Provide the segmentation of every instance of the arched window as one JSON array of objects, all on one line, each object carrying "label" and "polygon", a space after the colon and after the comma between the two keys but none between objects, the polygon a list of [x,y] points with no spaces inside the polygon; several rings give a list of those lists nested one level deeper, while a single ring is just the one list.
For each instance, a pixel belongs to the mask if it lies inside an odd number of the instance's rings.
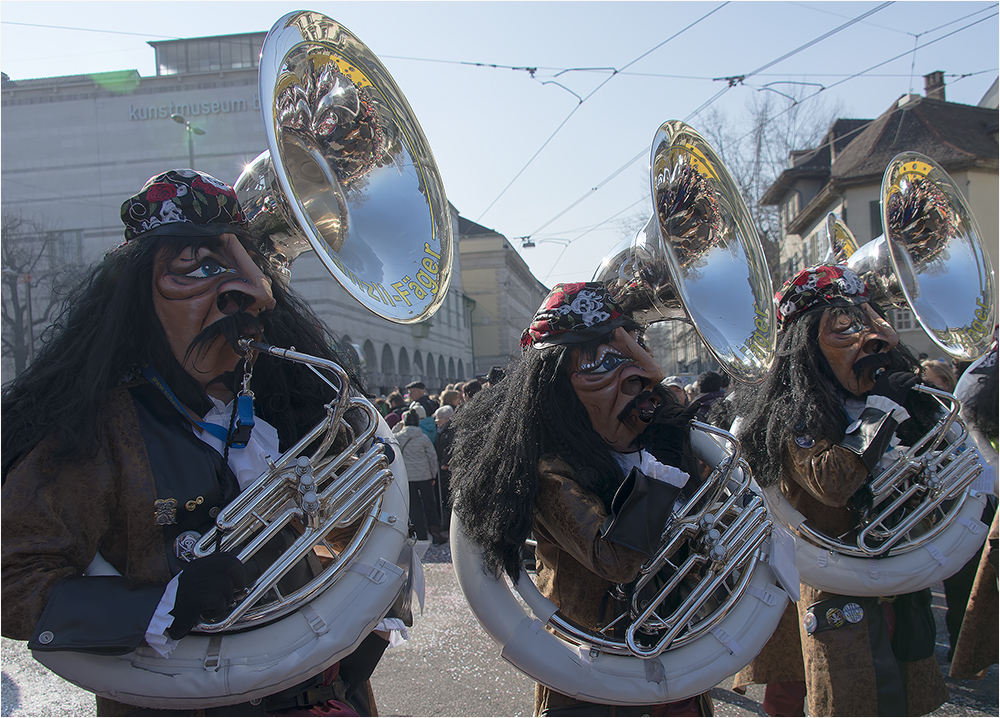
[{"label": "arched window", "polygon": [[434,359],[432,354],[428,353],[426,361],[426,372],[428,378],[432,378],[436,376],[435,365]]},{"label": "arched window", "polygon": [[423,364],[421,354],[419,350],[414,350],[413,361],[414,373],[418,378],[422,378],[424,373]]},{"label": "arched window", "polygon": [[382,353],[381,368],[382,374],[395,374],[395,362],[393,352],[389,344],[385,344]]},{"label": "arched window", "polygon": [[455,378],[459,381],[465,381],[465,374],[464,363],[462,359],[459,359],[458,364],[458,372]]},{"label": "arched window", "polygon": [[448,379],[453,381],[456,378],[454,358],[449,358],[448,365]]},{"label": "arched window", "polygon": [[363,350],[369,363],[369,371],[377,372],[380,369],[375,365],[376,355],[375,348],[370,340],[366,340],[363,346]]},{"label": "arched window", "polygon": [[439,356],[437,361],[438,365],[438,376],[442,379],[446,377],[445,370],[445,364],[443,356]]},{"label": "arched window", "polygon": [[399,358],[399,373],[404,379],[404,380],[408,378],[410,374],[410,364],[407,350],[404,346],[400,351]]}]

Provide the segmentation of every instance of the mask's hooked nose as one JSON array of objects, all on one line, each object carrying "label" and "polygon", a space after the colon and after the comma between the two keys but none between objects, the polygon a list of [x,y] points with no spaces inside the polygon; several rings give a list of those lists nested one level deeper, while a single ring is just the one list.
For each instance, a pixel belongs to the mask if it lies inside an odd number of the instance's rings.
[{"label": "mask's hooked nose", "polygon": [[[217,307],[225,315],[230,316],[242,311],[248,311],[256,302],[255,298],[243,292],[235,290],[230,290],[220,294],[217,300]],[[258,308],[257,313],[262,310]]]},{"label": "mask's hooked nose", "polygon": [[637,396],[652,385],[651,380],[642,375],[637,374],[629,377],[622,383],[621,392],[628,396]]},{"label": "mask's hooked nose", "polygon": [[890,348],[888,343],[882,339],[878,338],[873,338],[865,343],[863,346],[863,350],[868,354],[877,354],[886,351]]}]

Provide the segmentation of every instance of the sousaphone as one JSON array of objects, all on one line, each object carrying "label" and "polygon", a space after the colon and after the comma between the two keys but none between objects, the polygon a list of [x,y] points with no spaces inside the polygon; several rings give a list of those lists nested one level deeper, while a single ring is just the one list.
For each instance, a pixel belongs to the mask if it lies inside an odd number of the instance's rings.
[{"label": "sousaphone", "polygon": [[[290,529],[298,536],[225,613],[199,624],[165,659],[145,646],[125,656],[100,656],[66,652],[36,652],[35,657],[61,676],[94,693],[126,703],[153,708],[190,709],[253,701],[296,685],[350,654],[381,620],[405,587],[412,551],[408,541],[408,490],[405,470],[395,438],[369,400],[352,392],[347,372],[335,362],[244,339],[244,349],[307,365],[329,385],[335,395],[323,420],[282,456],[268,460],[270,468],[218,515],[216,526],[190,548],[196,558],[218,550],[235,551],[243,561],[261,557],[275,536]],[[253,233],[273,247],[272,259],[285,271],[300,253],[312,250],[347,292],[375,314],[403,325],[428,319],[443,302],[450,281],[453,251],[450,214],[441,179],[426,140],[403,95],[376,56],[345,27],[317,12],[296,12],[283,16],[266,36],[261,55],[259,82],[267,148],[235,183]],[[304,560],[320,566],[304,584],[284,580]],[[117,572],[98,555],[88,575]],[[346,433],[350,445],[333,451],[335,438]]]},{"label": "sousaphone", "polygon": [[[634,586],[618,586],[614,595],[626,608],[602,630],[591,631],[574,624],[543,596],[525,570],[516,585],[484,571],[480,547],[469,540],[457,515],[452,518],[453,561],[458,579],[476,617],[502,649],[502,657],[540,683],[579,700],[609,704],[638,705],[675,701],[702,693],[749,663],[774,631],[789,599],[769,561],[772,554],[771,519],[732,434],[694,421],[690,439],[697,454],[713,472],[663,529],[660,550],[642,569]],[[614,248],[595,273],[627,311],[645,322],[679,318],[692,323],[725,370],[742,382],[761,381],[774,352],[775,324],[771,287],[762,249],[746,209],[725,166],[705,140],[683,122],[666,122],[655,135],[651,156],[653,216],[636,238]],[[784,577],[786,583],[798,583],[795,575]]]},{"label": "sousaphone", "polygon": [[[920,384],[913,390],[932,396],[939,405],[938,419],[925,435],[908,448],[897,450],[894,460],[877,468],[869,487],[873,503],[854,532],[843,536],[829,536],[813,528],[776,488],[767,490],[768,505],[777,518],[796,534],[797,565],[803,582],[818,589],[861,596],[883,596],[916,591],[933,585],[957,572],[985,541],[987,528],[980,520],[987,497],[970,487],[983,468],[959,413],[960,403],[952,394]],[[884,308],[910,310],[926,333],[945,352],[956,360],[974,360],[989,348],[995,323],[995,277],[983,247],[979,225],[953,179],[932,159],[914,151],[896,155],[886,168],[881,185],[881,218],[886,233],[861,246],[845,223],[833,213],[828,215],[820,232],[829,247],[825,262],[848,265],[867,285],[873,303]]]}]

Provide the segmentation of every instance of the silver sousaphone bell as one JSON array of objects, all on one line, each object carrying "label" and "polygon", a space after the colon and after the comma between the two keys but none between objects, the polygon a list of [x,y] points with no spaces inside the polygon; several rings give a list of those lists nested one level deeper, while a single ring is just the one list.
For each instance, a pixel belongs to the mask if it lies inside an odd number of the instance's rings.
[{"label": "silver sousaphone bell", "polygon": [[289,265],[301,252],[312,250],[347,292],[377,315],[396,323],[413,324],[433,316],[444,300],[450,282],[453,250],[451,216],[440,175],[425,137],[407,101],[377,56],[345,27],[319,13],[303,12],[286,15],[270,33],[262,50],[259,73],[264,124],[268,148],[246,168],[234,185],[255,235],[270,237],[282,262]]},{"label": "silver sousaphone bell", "polygon": [[[350,654],[385,616],[405,584],[411,550],[408,540],[408,493],[405,468],[394,436],[370,401],[353,393],[346,371],[335,362],[245,339],[244,348],[307,366],[326,382],[335,398],[326,406],[326,416],[280,457],[267,459],[271,467],[219,514],[215,526],[191,548],[196,558],[218,550],[235,551],[241,560],[262,562],[279,534],[296,536],[223,615],[204,621],[180,641],[168,659],[144,647],[124,656],[102,656],[68,652],[35,653],[39,660],[61,676],[97,694],[143,707],[185,709],[221,706],[262,698],[296,685]],[[259,85],[267,148],[239,178],[235,186],[255,238],[269,243],[280,269],[286,270],[299,254],[312,249],[345,290],[373,313],[404,325],[428,319],[442,303],[450,282],[453,252],[450,213],[440,176],[425,138],[402,93],[374,54],[346,28],[320,13],[296,12],[282,16],[266,37],[261,54]],[[291,581],[291,571],[305,562],[312,566],[311,579]],[[95,562],[92,574],[114,572],[113,567]]]},{"label": "silver sousaphone bell", "polygon": [[985,353],[990,345],[996,320],[995,274],[984,250],[981,230],[961,191],[946,171],[931,158],[917,152],[905,152],[894,157],[885,170],[880,190],[880,213],[885,233],[860,247],[848,227],[835,214],[828,215],[823,231],[829,248],[826,261],[846,264],[868,283],[872,301],[882,307],[910,309],[926,333],[943,351],[956,360],[971,361]]},{"label": "silver sousaphone bell", "polygon": [[[691,442],[696,453],[713,471],[695,494],[676,511],[662,533],[660,550],[642,567],[634,587],[618,586],[615,594],[626,608],[598,632],[588,630],[563,617],[555,605],[542,596],[526,571],[515,586],[483,572],[480,548],[468,540],[456,515],[452,521],[453,560],[458,579],[476,617],[502,649],[502,657],[539,682],[571,697],[604,704],[639,705],[674,701],[700,694],[749,663],[774,631],[788,600],[769,564],[771,519],[732,434],[692,421]],[[692,323],[727,372],[741,381],[761,381],[774,353],[775,323],[770,282],[761,245],[732,178],[712,148],[693,128],[677,121],[665,123],[656,134],[651,152],[652,218],[636,238],[616,246],[595,273],[625,310],[646,323],[679,318]]]}]

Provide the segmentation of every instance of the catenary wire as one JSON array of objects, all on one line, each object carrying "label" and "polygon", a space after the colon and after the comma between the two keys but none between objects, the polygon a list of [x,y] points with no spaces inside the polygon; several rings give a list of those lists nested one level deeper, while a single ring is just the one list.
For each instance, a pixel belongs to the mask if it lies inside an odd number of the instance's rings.
[{"label": "catenary wire", "polygon": [[[848,28],[893,4],[893,2],[886,2],[871,9],[789,52],[785,53],[779,57],[744,75],[738,76],[741,82],[745,79],[751,77],[776,64]],[[609,176],[551,219],[542,224],[535,231],[540,231],[586,200],[591,195],[600,189],[643,156],[649,152],[646,147]],[[708,107],[722,97],[727,91],[733,87],[736,83],[731,82],[688,115],[683,121],[687,122],[697,116]],[[495,199],[486,212],[495,204]],[[526,236],[532,236],[533,232]]]},{"label": "catenary wire", "polygon": [[[479,222],[502,197],[524,172],[585,102],[606,85],[615,75],[618,71],[607,78],[576,105],[550,136],[515,175],[499,194],[486,208],[475,221]],[[639,56],[625,65],[622,69],[627,68],[695,26],[729,3],[728,1],[716,7],[673,35]]]}]

